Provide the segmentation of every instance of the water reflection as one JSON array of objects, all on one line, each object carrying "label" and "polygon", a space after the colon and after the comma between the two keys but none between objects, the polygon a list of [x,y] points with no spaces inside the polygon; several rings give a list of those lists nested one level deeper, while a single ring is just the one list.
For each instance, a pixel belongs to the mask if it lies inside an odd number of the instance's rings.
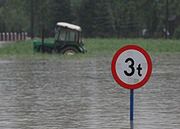
[{"label": "water reflection", "polygon": [[39,61],[29,61],[31,60],[21,61],[14,60],[6,61],[0,61],[0,128],[5,129],[45,129],[43,128],[52,129],[108,129],[112,128],[125,129],[151,129],[180,128],[180,95],[179,80],[180,72],[180,55],[166,55],[170,57],[160,56],[160,62],[156,66],[153,72],[150,82],[144,87],[135,91],[135,119],[133,124],[129,122],[129,91],[117,86],[117,85],[113,80],[110,71],[110,66],[111,58],[103,58],[87,60],[80,60],[50,61],[43,60]]},{"label": "water reflection", "polygon": [[130,129],[134,129],[134,121],[130,121]]}]

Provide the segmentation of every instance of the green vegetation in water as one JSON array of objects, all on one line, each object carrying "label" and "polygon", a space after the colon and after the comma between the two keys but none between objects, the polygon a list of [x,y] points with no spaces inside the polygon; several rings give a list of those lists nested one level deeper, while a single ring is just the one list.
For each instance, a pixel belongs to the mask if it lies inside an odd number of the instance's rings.
[{"label": "green vegetation in water", "polygon": [[85,40],[86,44],[86,48],[87,48],[89,53],[94,54],[99,54],[101,53],[106,54],[111,54],[115,52],[120,48],[125,45],[131,44],[135,44],[140,46],[142,47],[149,52],[158,52],[156,53],[163,52],[180,52],[180,40],[176,40],[154,39],[87,39]]},{"label": "green vegetation in water", "polygon": [[1,44],[0,49],[0,57],[12,57],[25,56],[29,56],[33,54],[33,48],[32,44],[30,40],[26,41],[24,41],[12,43],[5,43]]},{"label": "green vegetation in water", "polygon": [[135,44],[140,46],[147,50],[148,52],[153,53],[157,53],[168,52],[172,53],[176,52],[180,52],[180,40],[173,40],[167,39],[169,40],[161,39],[113,39],[100,39],[96,38],[98,39],[86,39],[84,40],[85,44],[85,46],[88,52],[85,54],[78,54],[74,56],[70,57],[65,56],[58,54],[48,54],[38,53],[33,51],[33,41],[31,40],[25,41],[21,41],[13,43],[2,44],[0,48],[0,57],[3,58],[23,58],[28,59],[26,58],[39,59],[63,59],[61,58],[66,59],[72,58],[70,59],[77,58],[103,56],[111,56],[120,48],[125,45],[130,44]]}]

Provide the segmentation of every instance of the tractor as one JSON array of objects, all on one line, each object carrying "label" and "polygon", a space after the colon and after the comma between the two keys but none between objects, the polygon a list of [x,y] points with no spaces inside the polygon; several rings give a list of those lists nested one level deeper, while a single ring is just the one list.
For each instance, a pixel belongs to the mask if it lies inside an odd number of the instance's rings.
[{"label": "tractor", "polygon": [[88,51],[84,48],[84,45],[82,41],[82,33],[81,27],[68,23],[63,22],[59,22],[56,24],[55,33],[55,37],[53,42],[48,41],[44,41],[43,35],[42,37],[42,41],[34,41],[33,44],[34,51],[39,52],[46,52],[50,53],[54,52],[61,53],[65,55],[74,55],[76,53],[84,53]]}]

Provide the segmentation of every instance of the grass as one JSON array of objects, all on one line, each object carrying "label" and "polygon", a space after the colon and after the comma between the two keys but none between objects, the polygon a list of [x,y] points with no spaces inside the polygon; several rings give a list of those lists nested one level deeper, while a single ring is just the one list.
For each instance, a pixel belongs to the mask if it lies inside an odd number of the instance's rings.
[{"label": "grass", "polygon": [[147,50],[149,52],[180,52],[180,40],[174,40],[156,39],[87,39],[86,41],[87,47],[90,52],[90,53],[94,54],[103,53],[113,53],[123,46],[129,44],[135,44],[140,46]]},{"label": "grass", "polygon": [[33,52],[33,45],[32,40],[25,41],[21,41],[14,43],[8,44],[10,43],[5,44],[0,47],[0,58],[21,58],[25,59],[29,58],[36,59],[45,59],[70,58],[77,58],[103,56],[111,56],[121,47],[128,44],[136,44],[142,47],[151,53],[157,53],[168,52],[172,53],[176,52],[180,52],[180,40],[173,40],[167,39],[169,40],[161,39],[114,39],[101,39],[97,38],[95,39],[86,39],[84,40],[85,44],[85,46],[88,52],[85,54],[78,54],[75,56],[71,57],[67,57],[57,54],[47,54],[37,53]]}]

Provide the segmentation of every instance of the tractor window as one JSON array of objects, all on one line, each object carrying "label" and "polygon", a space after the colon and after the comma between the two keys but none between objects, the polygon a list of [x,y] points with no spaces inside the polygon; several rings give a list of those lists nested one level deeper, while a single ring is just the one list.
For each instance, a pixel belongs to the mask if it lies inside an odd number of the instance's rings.
[{"label": "tractor window", "polygon": [[58,40],[59,34],[57,30],[55,33],[55,40]]},{"label": "tractor window", "polygon": [[78,42],[78,32],[73,30],[61,28],[60,31],[60,33],[59,40],[64,41],[73,41]]},{"label": "tractor window", "polygon": [[67,33],[67,40],[70,41],[75,41],[75,32],[73,31],[71,31]]},{"label": "tractor window", "polygon": [[66,37],[66,31],[63,29],[61,29],[60,36],[61,37],[59,37],[61,41],[65,41]]},{"label": "tractor window", "polygon": [[60,28],[56,27],[55,30],[55,40],[58,40],[59,38],[59,32]]}]

